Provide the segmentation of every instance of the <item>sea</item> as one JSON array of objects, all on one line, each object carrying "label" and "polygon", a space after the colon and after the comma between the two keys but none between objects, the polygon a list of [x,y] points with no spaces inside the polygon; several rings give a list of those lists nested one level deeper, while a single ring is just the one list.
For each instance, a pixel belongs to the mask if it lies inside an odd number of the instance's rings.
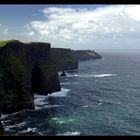
[{"label": "sea", "polygon": [[48,95],[47,96],[35,94],[35,110],[24,110],[11,114],[2,114],[1,120],[4,126],[5,130],[5,135],[28,136],[79,136],[107,136],[140,135],[140,51],[133,52],[129,51],[130,52],[121,51],[123,52],[101,52],[103,59],[82,61],[79,63],[79,67],[77,71],[66,72],[67,77],[60,77],[60,82],[62,88],[60,92],[56,92]]}]

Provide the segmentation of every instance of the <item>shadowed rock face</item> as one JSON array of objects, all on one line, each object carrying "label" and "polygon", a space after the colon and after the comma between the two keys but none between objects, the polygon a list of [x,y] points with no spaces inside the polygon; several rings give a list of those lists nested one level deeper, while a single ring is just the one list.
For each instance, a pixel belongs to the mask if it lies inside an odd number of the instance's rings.
[{"label": "shadowed rock face", "polygon": [[4,133],[4,129],[0,121],[0,135],[1,137]]},{"label": "shadowed rock face", "polygon": [[57,68],[58,71],[69,70],[79,69],[78,68],[78,59],[75,57],[74,52],[73,50],[60,48],[51,48],[52,57],[55,64],[56,64]]},{"label": "shadowed rock face", "polygon": [[56,91],[60,91],[61,89],[58,76],[56,67],[53,63],[51,56],[50,45],[49,43],[35,43],[37,42],[25,44],[18,41],[12,41],[14,42],[5,43],[7,44],[0,48],[0,66],[1,64],[0,71],[0,89],[1,101],[0,99],[1,107],[1,112],[4,113],[10,113],[18,111],[24,109],[34,109],[34,100],[33,102],[34,94],[32,93],[43,94],[48,94]]},{"label": "shadowed rock face", "polygon": [[93,50],[94,51],[88,50],[78,50],[76,51],[68,49],[60,48],[51,48],[52,57],[55,64],[56,64],[57,68],[58,71],[69,70],[70,70],[78,69],[78,62],[81,61],[92,59],[100,59],[102,58],[98,53]]}]

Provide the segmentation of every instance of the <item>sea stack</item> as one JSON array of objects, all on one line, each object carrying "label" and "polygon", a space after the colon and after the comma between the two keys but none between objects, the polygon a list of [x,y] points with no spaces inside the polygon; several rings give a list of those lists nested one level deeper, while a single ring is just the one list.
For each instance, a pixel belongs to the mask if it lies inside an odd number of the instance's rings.
[{"label": "sea stack", "polygon": [[66,76],[66,74],[64,70],[63,70],[60,76]]}]

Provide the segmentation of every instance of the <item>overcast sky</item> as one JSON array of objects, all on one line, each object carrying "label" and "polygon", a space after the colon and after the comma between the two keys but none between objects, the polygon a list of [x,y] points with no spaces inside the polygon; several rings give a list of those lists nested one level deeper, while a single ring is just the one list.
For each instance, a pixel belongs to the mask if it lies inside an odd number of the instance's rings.
[{"label": "overcast sky", "polygon": [[50,42],[52,45],[52,47],[56,47],[76,49],[140,49],[140,5],[8,5],[0,5],[0,40],[15,39],[22,41],[29,41]]}]

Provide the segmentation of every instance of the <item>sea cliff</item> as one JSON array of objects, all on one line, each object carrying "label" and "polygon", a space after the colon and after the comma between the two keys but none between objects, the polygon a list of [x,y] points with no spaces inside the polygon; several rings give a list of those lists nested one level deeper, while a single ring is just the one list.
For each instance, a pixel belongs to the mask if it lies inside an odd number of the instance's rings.
[{"label": "sea cliff", "polygon": [[53,48],[51,49],[52,57],[54,62],[57,67],[57,70],[60,71],[67,70],[71,70],[78,69],[78,59],[75,57],[74,52],[74,51],[70,49],[60,48]]},{"label": "sea cliff", "polygon": [[[78,69],[78,62],[84,60],[95,59],[99,59],[102,57],[94,51],[88,50],[80,50],[76,51],[69,49],[55,48],[51,48],[51,43],[34,42],[28,43],[24,43],[17,40],[10,40],[8,41],[0,41],[0,84],[0,113],[7,114],[19,111],[25,109],[34,109],[34,93],[42,95],[52,94],[50,93],[54,92],[62,90],[59,81],[58,71]],[[0,135],[3,135],[4,130],[2,125],[0,121]]]},{"label": "sea cliff", "polygon": [[2,98],[1,103],[1,112],[4,113],[10,113],[18,111],[24,109],[34,109],[34,93],[41,94],[48,94],[56,91],[60,91],[61,89],[59,81],[59,79],[56,67],[53,63],[51,55],[51,48],[49,43],[40,43],[38,42],[24,43],[14,40],[15,41],[8,42],[4,44],[4,45],[0,47],[0,66],[1,64],[0,71],[0,93]]},{"label": "sea cliff", "polygon": [[93,50],[77,50],[75,51],[74,52],[74,53],[78,60],[81,61],[93,59],[100,59],[103,57],[95,51]]}]

